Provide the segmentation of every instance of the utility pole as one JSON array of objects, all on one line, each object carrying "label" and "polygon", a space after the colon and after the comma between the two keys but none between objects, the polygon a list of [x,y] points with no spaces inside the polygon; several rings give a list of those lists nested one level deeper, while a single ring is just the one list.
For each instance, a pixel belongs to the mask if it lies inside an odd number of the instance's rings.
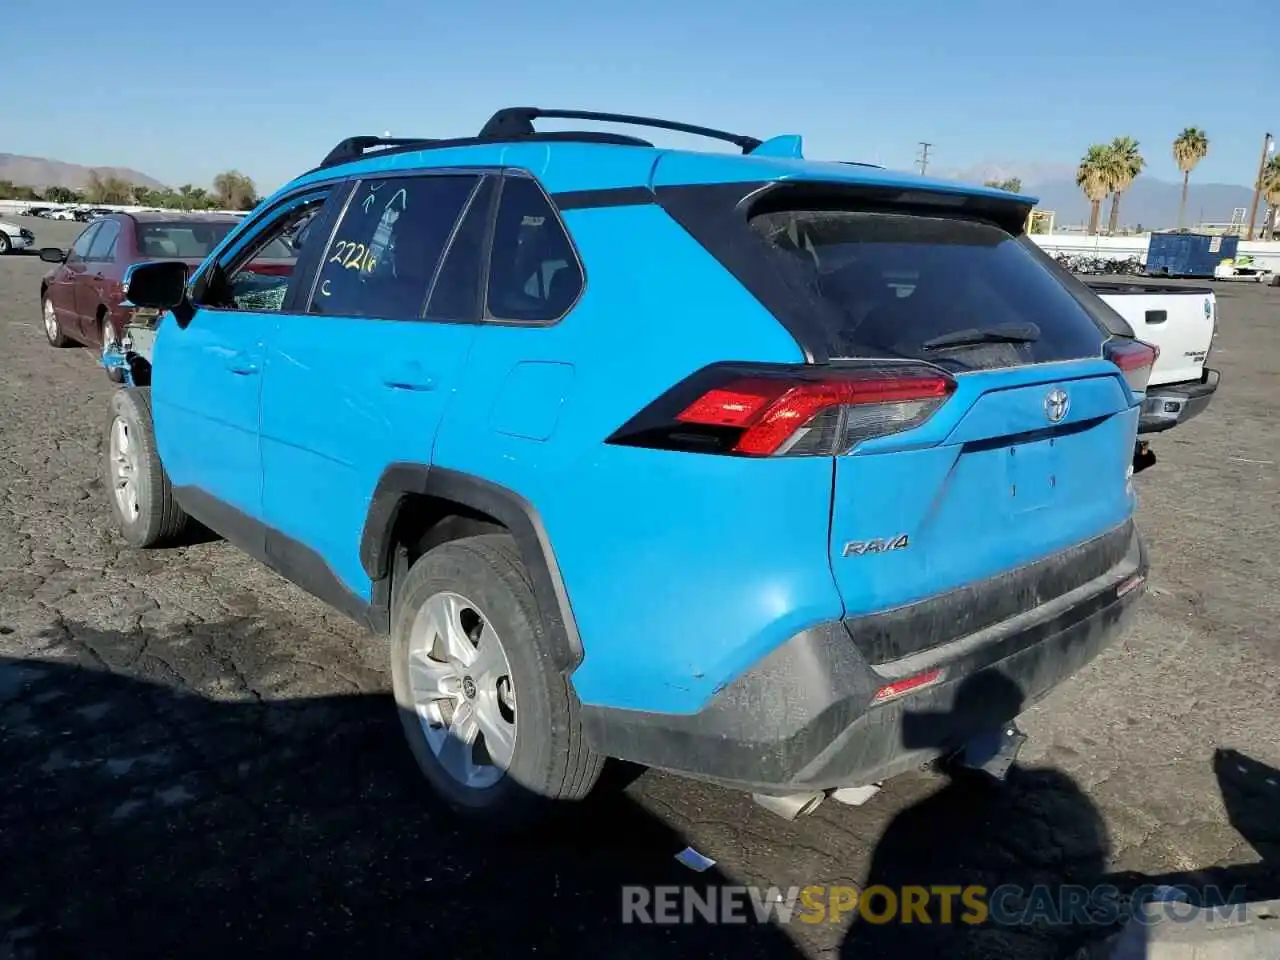
[{"label": "utility pole", "polygon": [[934,144],[920,141],[921,151],[918,160],[921,176],[925,175],[929,159],[929,149]]},{"label": "utility pole", "polygon": [[1264,139],[1264,143],[1252,200],[1249,222],[1249,228],[1247,239],[1253,240],[1258,205],[1261,191],[1261,184],[1268,157],[1274,147],[1272,135],[1267,133]]}]

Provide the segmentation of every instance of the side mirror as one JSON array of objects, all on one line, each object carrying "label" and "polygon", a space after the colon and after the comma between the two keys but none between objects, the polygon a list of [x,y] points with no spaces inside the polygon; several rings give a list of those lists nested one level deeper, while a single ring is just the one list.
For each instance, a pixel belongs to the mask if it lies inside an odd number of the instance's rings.
[{"label": "side mirror", "polygon": [[58,247],[45,247],[40,250],[40,260],[51,263],[64,263],[67,258],[67,252]]},{"label": "side mirror", "polygon": [[188,273],[187,265],[179,261],[152,261],[135,264],[126,270],[122,283],[125,301],[124,306],[169,310],[175,309],[185,302]]}]

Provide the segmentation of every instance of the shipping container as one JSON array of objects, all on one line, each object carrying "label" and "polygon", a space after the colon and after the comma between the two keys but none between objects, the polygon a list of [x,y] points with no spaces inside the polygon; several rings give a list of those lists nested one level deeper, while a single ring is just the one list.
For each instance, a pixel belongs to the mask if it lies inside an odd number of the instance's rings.
[{"label": "shipping container", "polygon": [[1153,276],[1197,278],[1212,278],[1219,263],[1225,259],[1235,259],[1240,238],[1232,236],[1180,233],[1155,233],[1150,236],[1146,260],[1146,272]]}]

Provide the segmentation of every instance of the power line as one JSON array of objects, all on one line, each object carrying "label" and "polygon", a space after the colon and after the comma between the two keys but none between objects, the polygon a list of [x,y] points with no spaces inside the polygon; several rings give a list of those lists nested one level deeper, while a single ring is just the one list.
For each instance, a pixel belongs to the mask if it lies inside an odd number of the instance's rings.
[{"label": "power line", "polygon": [[929,160],[929,150],[933,145],[932,143],[920,141],[921,150],[917,161],[919,165],[921,176],[925,175]]}]

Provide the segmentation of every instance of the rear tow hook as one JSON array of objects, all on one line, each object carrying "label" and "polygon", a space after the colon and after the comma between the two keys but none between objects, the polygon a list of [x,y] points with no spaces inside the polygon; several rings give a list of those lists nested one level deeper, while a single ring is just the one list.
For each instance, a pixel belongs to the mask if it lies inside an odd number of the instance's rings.
[{"label": "rear tow hook", "polygon": [[969,741],[952,759],[955,766],[984,773],[999,782],[1005,781],[1027,737],[1015,724],[1009,723],[997,730],[980,735]]}]

